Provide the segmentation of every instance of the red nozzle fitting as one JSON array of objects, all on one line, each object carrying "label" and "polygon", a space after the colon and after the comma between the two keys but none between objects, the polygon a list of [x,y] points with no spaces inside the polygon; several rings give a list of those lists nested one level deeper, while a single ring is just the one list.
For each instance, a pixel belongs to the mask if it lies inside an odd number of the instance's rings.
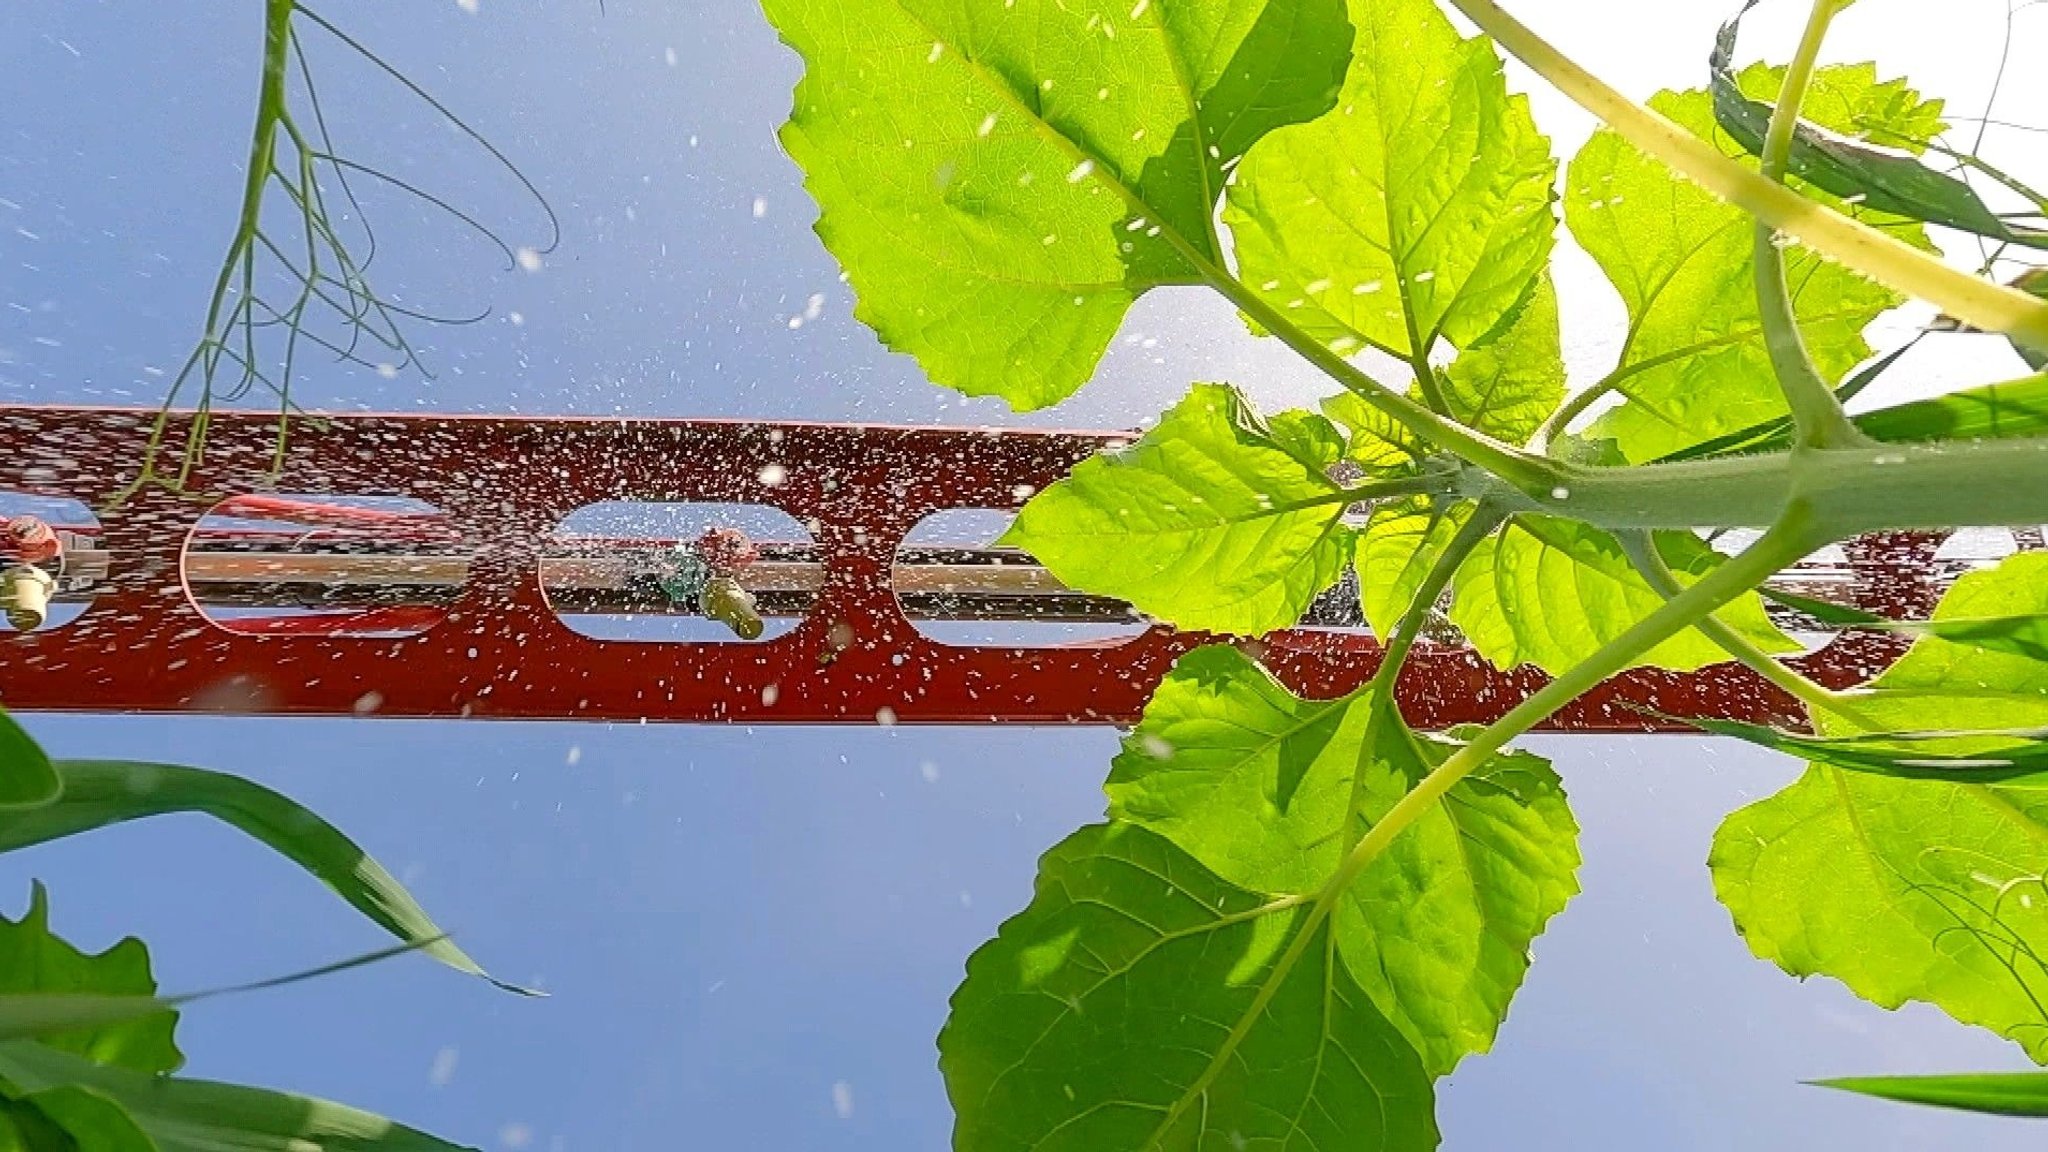
[{"label": "red nozzle fitting", "polygon": [[23,514],[8,521],[0,538],[0,560],[26,564],[43,564],[59,559],[63,552],[63,542],[55,530],[40,518]]}]

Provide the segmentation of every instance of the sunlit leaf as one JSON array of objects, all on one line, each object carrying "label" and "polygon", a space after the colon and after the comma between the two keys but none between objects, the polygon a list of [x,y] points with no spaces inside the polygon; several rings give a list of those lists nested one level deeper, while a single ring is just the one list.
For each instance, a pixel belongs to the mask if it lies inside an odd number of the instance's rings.
[{"label": "sunlit leaf", "polygon": [[[1269,895],[1313,895],[1328,883],[1354,842],[1457,745],[1411,733],[1371,691],[1336,701],[1307,701],[1293,695],[1235,649],[1213,646],[1185,655],[1162,684],[1117,758],[1107,786],[1111,816],[1162,834],[1227,883]],[[1377,1010],[1400,1028],[1433,1075],[1447,1074],[1465,1054],[1487,1050],[1528,967],[1530,943],[1576,891],[1577,829],[1556,776],[1542,759],[1523,753],[1505,753],[1457,784],[1441,804],[1407,828],[1343,892],[1334,917],[1335,949]]]},{"label": "sunlit leaf", "polygon": [[[20,1024],[23,1013],[35,1014],[40,1000],[47,1009],[51,997],[25,994],[55,994],[67,1001],[76,996],[152,1000],[157,992],[147,948],[141,940],[130,936],[97,954],[87,954],[54,934],[50,927],[48,897],[43,884],[33,883],[29,907],[19,922],[0,916],[0,1002],[13,1011],[0,1012],[0,1020]],[[106,1019],[84,1030],[37,1034],[46,1043],[103,1064],[115,1065],[146,1073],[174,1072],[185,1061],[173,1038],[177,1016],[165,1003],[153,1009],[121,1019]],[[74,1009],[84,1009],[84,1003],[73,1002]]]},{"label": "sunlit leaf", "polygon": [[462,1152],[463,1148],[365,1112],[313,1098],[243,1086],[140,1074],[131,1070],[102,1066],[31,1041],[0,1041],[0,1080],[21,1093],[35,1094],[68,1086],[83,1088],[120,1106],[161,1152]]},{"label": "sunlit leaf", "polygon": [[807,65],[781,138],[822,210],[817,230],[844,267],[858,298],[857,312],[890,346],[915,356],[935,381],[974,395],[997,394],[1021,409],[1055,403],[1085,383],[1133,300],[1154,286],[1201,281],[1201,265],[1221,262],[1211,219],[1228,167],[1273,128],[1313,118],[1331,107],[1349,58],[1352,35],[1341,0],[1197,0],[1169,3],[1116,0],[855,0],[845,3],[767,0],[767,16]]},{"label": "sunlit leaf", "polygon": [[[1481,654],[1501,669],[1530,663],[1556,675],[1579,663],[1661,606],[1666,599],[1641,576],[1614,536],[1578,522],[1544,515],[1519,515],[1466,559],[1455,576],[1451,618]],[[1663,641],[1633,664],[1687,671],[1731,659],[1717,644],[1692,630]],[[1715,615],[1769,652],[1788,652],[1798,647],[1766,618],[1760,598],[1751,592],[1736,599]],[[1659,533],[1656,541],[1661,556],[1682,584],[1692,584],[1723,561],[1700,539],[1687,533]]]},{"label": "sunlit leaf", "polygon": [[1388,638],[1411,604],[1419,587],[1472,513],[1472,504],[1435,502],[1418,498],[1384,502],[1376,507],[1359,537],[1355,565],[1358,574],[1363,614],[1376,637]]},{"label": "sunlit leaf", "polygon": [[1225,220],[1235,240],[1241,277],[1296,325],[1341,353],[1372,345],[1406,358],[1429,350],[1440,335],[1460,348],[1481,342],[1526,301],[1551,249],[1555,224],[1551,209],[1556,170],[1547,139],[1536,130],[1524,97],[1507,94],[1499,56],[1489,41],[1461,38],[1433,0],[1351,0],[1356,59],[1335,108],[1315,121],[1274,131],[1247,154],[1226,194]]},{"label": "sunlit leaf", "polygon": [[[1507,443],[1525,444],[1563,399],[1565,383],[1555,291],[1547,275],[1540,277],[1528,302],[1505,331],[1484,345],[1463,351],[1440,376],[1452,417]],[[1377,504],[1359,538],[1356,562],[1364,614],[1377,636],[1388,636],[1413,599],[1414,593],[1472,511],[1470,504],[1415,498]],[[1353,416],[1352,458],[1359,459],[1377,434],[1383,444],[1406,443],[1367,416]],[[1362,403],[1347,403],[1332,412],[1367,412]]]},{"label": "sunlit leaf", "polygon": [[[1764,345],[1754,286],[1751,218],[1602,129],[1583,147],[1567,168],[1564,217],[1576,240],[1600,265],[1627,305],[1629,324],[1616,369],[1625,402],[1593,423],[1594,436],[1613,438],[1630,461],[1645,461],[1784,414],[1784,404]],[[1861,331],[1877,316],[1903,298],[1805,250],[1786,251],[1787,274],[1808,352],[1825,379],[1837,380],[1871,353]],[[1650,107],[1737,156],[1742,149],[1717,131],[1709,92],[1663,92],[1649,100]],[[1884,216],[1895,235],[1924,244],[1924,235]],[[1854,77],[1822,71],[1844,98]]]},{"label": "sunlit leaf", "polygon": [[2007,1116],[2048,1117],[2048,1073],[2014,1072],[1835,1078],[1812,1082],[1817,1085],[1895,1101]]},{"label": "sunlit leaf", "polygon": [[1045,854],[1032,904],[973,955],[939,1040],[940,1062],[957,1115],[953,1147],[963,1152],[1092,1152],[1247,1147],[1427,1152],[1438,1144],[1430,1080],[1416,1054],[1335,957],[1328,923],[1300,900],[1276,900],[1226,884],[1166,840],[1139,827],[1116,823],[1085,827]]},{"label": "sunlit leaf", "polygon": [[1340,522],[1346,505],[1341,488],[1324,472],[1325,459],[1341,441],[1325,419],[1305,413],[1285,418],[1283,438],[1265,424],[1234,388],[1201,384],[1135,445],[1092,457],[1027,503],[1003,541],[1024,549],[1067,585],[1126,600],[1141,610],[1180,627],[1252,635],[1294,624],[1316,595],[1336,581],[1349,559],[1351,531]]},{"label": "sunlit leaf", "polygon": [[1556,292],[1547,274],[1538,278],[1526,301],[1504,329],[1485,343],[1464,349],[1443,372],[1445,398],[1452,417],[1501,441],[1515,445],[1524,445],[1565,398],[1566,384]]},{"label": "sunlit leaf", "polygon": [[[1895,443],[2026,438],[2048,434],[2048,375],[2035,375],[1879,409],[1851,417],[1858,429],[1875,440]],[[1765,422],[1701,443],[1668,457],[1675,460],[1715,454],[1770,451],[1790,446],[1791,422],[1785,418]]]},{"label": "sunlit leaf", "polygon": [[[141,762],[67,760],[54,763],[64,787],[59,801],[0,822],[1,853],[137,819],[179,812],[204,813],[245,833],[299,865],[386,931],[456,970],[492,979],[465,953],[451,942],[398,880],[343,833],[303,806],[267,788],[236,776],[194,768]],[[526,991],[494,980],[494,984],[515,992]]]},{"label": "sunlit leaf", "polygon": [[[1784,792],[1734,813],[1717,834],[1711,860],[1716,888],[1753,950],[1795,975],[1832,975],[1866,998],[1889,1008],[1910,1000],[1929,1001],[1964,1023],[1980,1025],[2022,1044],[2037,1061],[2048,1061],[2048,788],[2033,774],[1993,784],[1895,778],[1821,763]],[[1982,751],[1986,733],[2048,728],[2048,661],[1925,636],[1854,701],[1855,719],[1820,713],[1814,720],[1825,737],[1914,733],[1979,733],[1973,737],[1937,736],[1917,744],[1931,753]],[[2048,612],[2048,556],[2028,553],[1959,579],[1934,614],[1936,620],[1997,618]]]},{"label": "sunlit leaf", "polygon": [[60,784],[47,756],[41,748],[4,710],[0,710],[0,818],[14,809],[36,807],[53,801],[58,795]]}]

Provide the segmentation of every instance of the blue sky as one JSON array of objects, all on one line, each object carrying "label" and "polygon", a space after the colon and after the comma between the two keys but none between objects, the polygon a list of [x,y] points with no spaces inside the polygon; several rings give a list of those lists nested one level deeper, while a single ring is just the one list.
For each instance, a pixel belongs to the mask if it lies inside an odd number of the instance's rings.
[{"label": "blue sky", "polygon": [[[244,773],[289,791],[347,829],[395,869],[484,964],[555,995],[522,1002],[418,960],[192,1009],[181,1030],[193,1073],[314,1091],[496,1150],[942,1148],[949,1122],[931,1043],[966,955],[1027,898],[1036,854],[1102,810],[1099,785],[1116,736],[1106,729],[825,729],[30,716],[30,727],[59,754],[164,758]],[[398,199],[371,202],[385,243],[373,279],[418,306],[495,310],[482,325],[419,333],[437,374],[432,381],[317,366],[304,384],[307,402],[345,408],[780,417],[928,423],[1015,422],[1002,408],[936,390],[850,318],[849,295],[813,234],[799,178],[772,138],[798,69],[749,3],[484,2],[474,15],[451,2],[362,4],[330,14],[444,99],[521,164],[562,215],[564,243],[534,272],[504,269],[489,249]],[[1750,957],[1712,897],[1702,860],[1719,816],[1791,779],[1792,764],[1700,739],[1547,738],[1585,827],[1583,893],[1544,939],[1496,1054],[1470,1061],[1443,1090],[1448,1149],[2037,1148],[2042,1130],[2015,1123],[1910,1111],[1798,1087],[1799,1078],[1861,1072],[2020,1066],[2015,1049],[1923,1010],[1883,1013],[1824,980],[1801,986]],[[189,347],[238,193],[260,31],[255,4],[81,3],[0,7],[0,402],[152,403]],[[377,946],[376,934],[306,878],[226,831],[195,818],[150,822],[0,859],[0,906],[21,907],[32,875],[50,882],[58,928],[91,948],[132,932],[150,941],[165,985],[178,990],[271,974]],[[1088,393],[1033,422],[1122,428],[1143,420],[1195,378],[1231,378],[1272,399],[1310,395],[1307,372],[1243,334],[1225,308],[1185,292],[1145,300]],[[316,40],[316,65],[343,150],[471,206],[521,246],[543,240],[542,217],[473,149],[373,71]],[[1695,76],[1718,5],[1691,5],[1632,45],[1581,33],[1594,64],[1644,92],[1662,75]],[[1567,4],[1527,5],[1540,24],[1585,28]],[[1611,337],[1592,332],[1573,345],[1590,362]],[[791,329],[814,293],[826,297],[818,318]]]}]

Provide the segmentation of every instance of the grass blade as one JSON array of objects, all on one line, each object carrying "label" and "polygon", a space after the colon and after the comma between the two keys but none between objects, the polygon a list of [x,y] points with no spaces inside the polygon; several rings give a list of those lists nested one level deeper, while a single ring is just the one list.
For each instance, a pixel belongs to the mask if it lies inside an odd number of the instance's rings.
[{"label": "grass blade", "polygon": [[455,944],[390,872],[339,830],[308,809],[266,787],[232,775],[188,767],[133,761],[64,760],[52,763],[62,790],[58,800],[0,821],[0,853],[142,818],[178,812],[204,813],[238,829],[301,866],[379,926],[446,965],[522,995],[538,994],[493,978]]},{"label": "grass blade", "polygon": [[2012,1072],[1905,1076],[1840,1078],[1808,1082],[1820,1086],[1900,1102],[2017,1117],[2048,1117],[2048,1072]]}]

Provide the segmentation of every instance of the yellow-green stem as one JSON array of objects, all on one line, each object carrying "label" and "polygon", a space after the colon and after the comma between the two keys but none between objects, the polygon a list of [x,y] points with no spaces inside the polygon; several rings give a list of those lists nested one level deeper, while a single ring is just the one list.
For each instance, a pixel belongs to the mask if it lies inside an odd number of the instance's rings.
[{"label": "yellow-green stem", "polygon": [[[1753,229],[1754,279],[1765,343],[1776,376],[1794,422],[1796,443],[1808,448],[1865,443],[1867,439],[1853,426],[1829,385],[1823,380],[1806,350],[1789,290],[1784,253],[1777,230],[1761,221]],[[1815,0],[1806,29],[1780,90],[1759,158],[1762,177],[1783,185],[1806,91],[1811,83],[1822,44],[1834,16],[1842,9],[1841,0]]]},{"label": "yellow-green stem", "polygon": [[1564,55],[1491,0],[1447,0],[1502,47],[1639,148],[1773,228],[1865,276],[1928,301],[1979,328],[2004,333],[2029,346],[2048,351],[2048,302],[1948,267],[1941,260],[1812,201],[1734,161],[1672,121],[1624,97]]},{"label": "yellow-green stem", "polygon": [[1425,813],[1457,783],[1512,740],[1556,712],[1663,641],[1710,615],[1713,611],[1826,542],[1807,508],[1794,508],[1754,544],[1669,601],[1594,654],[1537,691],[1450,756],[1398,801],[1355,845],[1319,893],[1315,909],[1326,911],[1365,867],[1408,826]]}]

